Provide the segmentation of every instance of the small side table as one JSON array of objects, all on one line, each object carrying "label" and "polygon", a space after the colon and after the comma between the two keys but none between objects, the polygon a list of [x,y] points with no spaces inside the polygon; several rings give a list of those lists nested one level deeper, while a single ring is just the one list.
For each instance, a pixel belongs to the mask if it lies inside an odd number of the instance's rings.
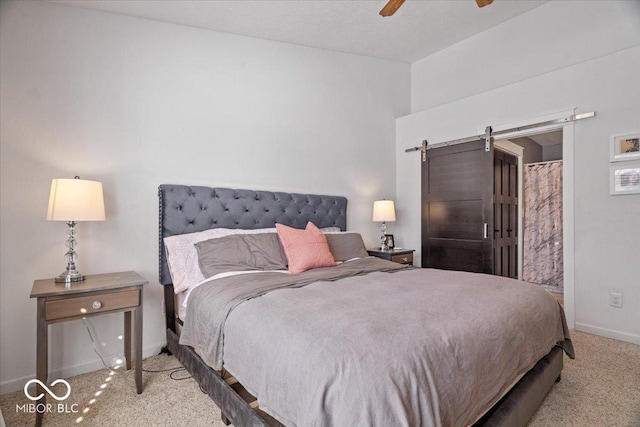
[{"label": "small side table", "polygon": [[416,250],[410,249],[398,249],[400,250],[392,249],[381,251],[379,248],[367,249],[369,255],[387,260],[398,263],[403,264],[413,265],[413,252]]},{"label": "small side table", "polygon": [[[142,393],[142,340],[143,302],[142,287],[149,282],[133,271],[86,276],[84,281],[67,284],[54,282],[54,278],[34,281],[30,297],[37,298],[37,379],[46,385],[48,378],[48,325],[107,313],[124,312],[124,349],[127,370],[131,369],[132,361],[132,349],[135,353],[135,379],[137,394]],[[38,383],[37,394],[43,394],[37,405],[46,404],[46,394]],[[41,426],[44,413],[36,412],[36,427]],[[133,328],[134,342],[130,339]],[[132,325],[132,313],[136,314]]]}]

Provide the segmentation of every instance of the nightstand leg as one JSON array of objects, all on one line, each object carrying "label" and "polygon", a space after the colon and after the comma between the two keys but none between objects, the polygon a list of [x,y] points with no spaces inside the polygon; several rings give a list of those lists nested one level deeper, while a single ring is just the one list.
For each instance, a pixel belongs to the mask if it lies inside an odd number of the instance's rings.
[{"label": "nightstand leg", "polygon": [[142,297],[142,290],[140,293],[140,304],[135,311],[136,315],[135,320],[135,376],[137,393],[141,394],[143,390],[142,385],[142,342],[143,320]]},{"label": "nightstand leg", "polygon": [[132,311],[124,311],[124,352],[126,363],[126,369],[130,371],[132,364],[131,336],[132,330]]},{"label": "nightstand leg", "polygon": [[[37,298],[37,359],[36,376],[38,380],[45,384],[47,383],[48,375],[48,328],[45,315],[45,298]],[[37,401],[36,412],[36,427],[41,427],[46,406],[46,394],[41,384],[36,384],[36,395],[43,394],[43,397]],[[37,411],[40,407],[41,412]]]}]

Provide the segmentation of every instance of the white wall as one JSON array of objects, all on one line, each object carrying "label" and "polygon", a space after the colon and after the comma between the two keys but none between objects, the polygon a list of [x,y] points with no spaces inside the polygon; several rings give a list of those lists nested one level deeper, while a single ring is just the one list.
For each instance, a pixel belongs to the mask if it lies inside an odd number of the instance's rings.
[{"label": "white wall", "polygon": [[[411,84],[412,98],[412,112],[416,112],[522,81],[535,76],[539,76],[637,45],[640,38],[640,2],[633,0],[620,1],[614,0],[554,0],[504,23],[412,64]],[[511,102],[526,103],[526,100],[513,99]],[[490,7],[501,7],[498,2]],[[541,95],[548,89],[541,88]]]},{"label": "white wall", "polygon": [[542,146],[542,161],[547,161],[562,160],[562,144],[556,144],[548,146]]},{"label": "white wall", "polygon": [[[575,108],[578,113],[596,111],[597,117],[575,123],[574,143],[575,321],[575,328],[640,344],[640,228],[640,195],[609,196],[609,135],[640,129],[640,2],[576,2],[554,1],[412,65],[412,103],[415,113],[397,120],[397,203],[404,216],[396,225],[398,236],[407,242],[404,246],[420,248],[420,156],[416,153],[404,153],[405,148],[416,146],[425,138],[433,143],[474,135],[488,125],[503,125]],[[609,307],[608,292],[621,292],[624,296],[624,308]],[[531,54],[518,57],[518,64],[513,63],[516,45]]]},{"label": "white wall", "polygon": [[[165,339],[161,288],[157,282],[157,186],[164,182],[341,195],[349,198],[348,227],[363,233],[368,244],[376,244],[380,225],[370,221],[372,200],[395,196],[395,119],[410,112],[410,65],[266,41],[41,2],[3,2],[0,11],[1,210],[0,305],[0,392],[18,389],[35,375],[35,301],[28,297],[34,279],[52,277],[62,272],[66,225],[44,220],[51,178],[79,176],[104,182],[107,221],[78,224],[79,268],[86,274],[134,269],[150,281],[144,292],[144,356],[158,351]],[[101,367],[80,321],[50,326],[50,368],[55,378]],[[121,314],[94,318],[99,331],[106,337],[121,333]]]}]

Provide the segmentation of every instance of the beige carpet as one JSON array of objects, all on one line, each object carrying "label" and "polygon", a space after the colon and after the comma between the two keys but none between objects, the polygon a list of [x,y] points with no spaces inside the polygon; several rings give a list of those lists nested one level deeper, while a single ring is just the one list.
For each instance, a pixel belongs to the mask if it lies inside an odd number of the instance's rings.
[{"label": "beige carpet", "polygon": [[[565,366],[560,383],[556,384],[530,423],[529,427],[565,426],[640,427],[640,346],[582,333],[573,332],[573,338],[578,358],[574,362],[565,357]],[[51,413],[45,415],[44,426],[165,426],[209,426],[222,427],[219,410],[192,379],[172,380],[169,372],[154,373],[148,372],[143,373],[144,394],[136,395],[132,371],[110,375],[107,369],[70,378],[72,393],[66,401],[67,409],[77,409],[77,413]],[[0,406],[7,426],[33,426],[35,415],[16,410],[18,406],[29,402],[22,391],[0,396]],[[144,361],[144,369],[149,370],[161,370],[180,365],[173,357],[161,355],[152,357]],[[184,371],[172,373],[174,377],[179,378],[188,375]]]}]

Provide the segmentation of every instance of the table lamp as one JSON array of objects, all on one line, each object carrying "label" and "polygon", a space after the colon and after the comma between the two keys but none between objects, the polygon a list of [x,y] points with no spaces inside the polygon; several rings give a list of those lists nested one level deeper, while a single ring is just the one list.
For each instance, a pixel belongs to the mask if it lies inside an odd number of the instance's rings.
[{"label": "table lamp", "polygon": [[66,246],[68,249],[64,257],[67,262],[66,270],[59,276],[55,278],[55,282],[61,282],[68,283],[82,281],[85,277],[76,269],[77,254],[75,250],[77,243],[75,237],[76,233],[75,228],[76,222],[83,221],[105,221],[105,215],[102,182],[83,180],[76,176],[75,179],[52,179],[47,215],[47,220],[54,221],[66,221],[68,226]]},{"label": "table lamp", "polygon": [[382,251],[390,249],[387,244],[385,236],[386,232],[386,222],[388,221],[392,222],[396,220],[395,210],[394,206],[394,202],[390,200],[382,200],[378,201],[374,201],[373,212],[373,216],[372,220],[375,222],[382,222],[381,231],[382,234],[381,239],[381,244],[380,248]]}]

